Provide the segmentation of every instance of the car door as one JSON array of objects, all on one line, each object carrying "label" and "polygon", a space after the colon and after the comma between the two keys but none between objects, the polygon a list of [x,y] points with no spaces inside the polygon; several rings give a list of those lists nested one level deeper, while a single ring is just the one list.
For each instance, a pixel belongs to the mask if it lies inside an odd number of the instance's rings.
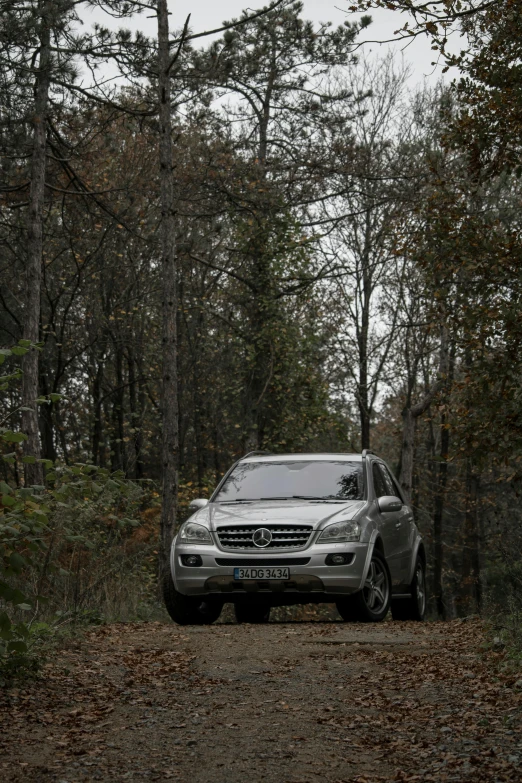
[{"label": "car door", "polygon": [[409,578],[410,567],[412,554],[413,530],[413,513],[411,507],[405,503],[400,489],[395,479],[385,464],[381,463],[379,465],[382,471],[384,480],[388,489],[390,490],[389,494],[393,494],[400,498],[403,503],[402,510],[398,513],[398,517],[395,524],[397,535],[397,558],[399,566],[400,576],[402,584],[406,584]]},{"label": "car door", "polygon": [[379,497],[395,494],[394,492],[390,493],[381,470],[380,462],[372,461],[372,480],[375,497],[375,502],[378,527],[383,541],[386,559],[388,563],[393,584],[400,584],[401,576],[399,556],[398,552],[399,548],[399,538],[397,524],[400,512],[380,512],[377,501]]}]

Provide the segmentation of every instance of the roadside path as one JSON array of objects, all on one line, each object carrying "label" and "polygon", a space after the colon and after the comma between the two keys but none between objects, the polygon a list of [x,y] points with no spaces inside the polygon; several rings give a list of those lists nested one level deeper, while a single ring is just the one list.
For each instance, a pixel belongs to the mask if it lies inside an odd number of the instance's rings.
[{"label": "roadside path", "polygon": [[89,781],[180,781],[190,783],[371,783],[378,781],[474,781],[522,781],[522,682],[512,675],[497,676],[494,665],[499,653],[483,653],[481,627],[476,621],[447,623],[358,625],[335,623],[271,623],[265,626],[227,624],[186,628],[158,623],[120,624],[99,628],[72,643],[47,665],[39,682],[0,694],[0,780],[12,783],[75,783]]}]

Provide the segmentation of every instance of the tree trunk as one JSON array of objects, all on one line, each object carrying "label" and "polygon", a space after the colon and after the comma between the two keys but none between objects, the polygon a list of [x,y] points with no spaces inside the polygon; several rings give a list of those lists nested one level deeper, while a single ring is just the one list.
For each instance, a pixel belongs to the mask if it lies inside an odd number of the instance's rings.
[{"label": "tree trunk", "polygon": [[372,291],[371,266],[370,259],[370,231],[369,227],[371,218],[370,211],[367,209],[365,224],[365,245],[362,260],[362,281],[363,289],[361,319],[361,324],[358,336],[359,364],[359,377],[357,387],[357,398],[360,416],[361,438],[361,450],[370,448],[370,432],[371,414],[369,398],[368,375],[369,371],[368,362],[368,347],[370,319],[370,310]]},{"label": "tree trunk", "polygon": [[[51,58],[50,43],[50,28],[46,4],[41,11],[39,37],[40,43],[38,67],[35,83],[35,97],[33,121],[33,140],[31,166],[31,177],[27,224],[27,260],[25,286],[25,302],[23,338],[35,343],[39,342],[43,239],[43,215],[45,192],[46,154],[46,127],[49,95]],[[39,374],[38,352],[32,349],[22,358],[22,402],[25,409],[22,413],[22,430],[27,436],[24,446],[24,454],[40,460],[41,454],[37,406]],[[37,463],[25,466],[25,485],[39,484],[43,483],[43,473],[42,464]]]},{"label": "tree trunk", "polygon": [[[481,591],[478,509],[479,501],[479,485],[480,477],[475,468],[473,456],[473,437],[470,433],[466,439],[466,450],[467,454],[466,465],[466,489],[465,502],[466,506],[463,535],[461,597],[461,610],[466,614],[470,611],[480,611],[482,598]],[[471,376],[473,372],[473,357],[470,337],[466,334],[467,347],[465,353],[465,366],[467,374]],[[467,395],[466,408],[470,409],[472,402]]]},{"label": "tree trunk", "polygon": [[54,431],[53,412],[55,404],[46,404],[42,406],[40,413],[40,425],[42,454],[44,458],[56,462],[57,456],[55,445]]},{"label": "tree trunk", "polygon": [[[266,448],[265,440],[274,432],[269,426],[270,409],[269,388],[273,371],[274,357],[273,339],[277,326],[277,317],[274,312],[275,301],[265,238],[264,236],[256,245],[256,251],[253,258],[256,280],[256,289],[252,305],[252,336],[253,358],[251,376],[249,382],[250,414],[249,418],[250,430],[247,439],[246,448],[250,450]],[[269,220],[264,214],[261,219],[265,224]],[[264,225],[259,234],[265,234]]]},{"label": "tree trunk", "polygon": [[[42,405],[39,411],[39,427],[41,442],[41,453],[44,458],[54,462],[57,458],[55,444],[53,414],[54,403]],[[56,389],[49,388],[46,372],[40,363],[39,388],[40,394],[47,395]]]},{"label": "tree trunk", "polygon": [[408,406],[402,410],[403,428],[401,454],[401,469],[399,481],[402,489],[408,501],[412,498],[413,478],[414,443],[417,417],[414,413],[412,407]]},{"label": "tree trunk", "polygon": [[96,371],[93,379],[92,388],[93,410],[93,418],[91,446],[93,464],[104,467],[104,455],[102,447],[103,427],[102,392],[102,388],[104,372],[104,357],[96,361]]},{"label": "tree trunk", "polygon": [[62,418],[61,409],[60,404],[55,404],[55,415],[56,431],[58,435],[63,456],[63,460],[67,466],[69,463],[69,454],[68,452],[69,440],[67,436],[67,430]]},{"label": "tree trunk", "polygon": [[127,475],[136,478],[136,444],[135,435],[138,421],[136,383],[135,368],[131,340],[126,346],[129,397],[129,415],[131,438],[133,447],[132,449],[133,453],[127,452]]},{"label": "tree trunk", "polygon": [[360,422],[361,432],[361,450],[370,448],[370,418],[368,414],[368,410],[366,406],[359,403]]},{"label": "tree trunk", "polygon": [[144,381],[144,374],[142,360],[140,356],[136,361],[138,373],[138,406],[139,414],[138,425],[138,430],[135,437],[136,463],[136,479],[141,480],[144,475],[143,446],[144,445],[143,428],[144,421],[147,405],[147,393],[146,384]]},{"label": "tree trunk", "polygon": [[462,573],[462,612],[466,614],[471,611],[480,611],[482,602],[482,591],[480,569],[480,555],[478,521],[479,489],[479,478],[474,469],[472,458],[468,457],[466,467],[466,507],[463,538]]},{"label": "tree trunk", "polygon": [[213,446],[214,466],[215,480],[216,484],[219,482],[222,476],[222,472],[220,456],[219,445],[219,435],[218,430],[217,423],[215,423],[213,429]]},{"label": "tree trunk", "polygon": [[435,498],[433,519],[434,551],[434,561],[433,565],[434,575],[434,596],[436,609],[439,619],[446,619],[446,610],[444,602],[443,583],[442,579],[444,551],[443,546],[443,514],[448,472],[448,457],[450,437],[449,429],[446,424],[446,417],[444,413],[441,418],[440,433],[440,460],[438,468],[437,485]]},{"label": "tree trunk", "polygon": [[[131,421],[133,449],[133,459],[132,472],[135,479],[139,480],[143,478],[143,464],[141,454],[143,443],[142,433],[143,415],[143,409],[145,397],[142,384],[139,363],[134,357],[134,353],[130,345],[127,349],[127,355],[129,387],[130,421]],[[138,373],[138,379],[136,376],[136,369]]]},{"label": "tree trunk", "polygon": [[194,343],[195,347],[198,352],[194,358],[193,381],[194,386],[193,393],[193,416],[194,440],[196,455],[196,459],[198,490],[199,494],[202,495],[204,483],[205,465],[205,446],[203,410],[204,402],[201,392],[201,380],[200,365],[201,361],[198,348],[201,344],[202,320],[201,311],[198,317],[198,325]]},{"label": "tree trunk", "polygon": [[163,486],[159,558],[160,576],[161,581],[168,572],[171,542],[175,531],[178,484],[177,462],[178,458],[177,330],[177,279],[175,218],[173,200],[172,162],[173,158],[169,68],[170,62],[168,9],[167,0],[157,0],[158,42],[158,91],[160,132],[159,143],[161,222],[160,226],[162,281],[163,290],[162,307],[162,467]]},{"label": "tree trunk", "polygon": [[[440,619],[446,619],[447,614],[444,599],[443,581],[442,577],[444,557],[443,534],[443,519],[448,472],[448,459],[450,444],[450,430],[447,424],[447,417],[443,408],[440,426],[440,459],[438,467],[437,484],[434,507],[433,521],[434,541],[434,562],[433,566],[434,572],[434,597],[437,614]],[[453,343],[449,357],[449,368],[447,388],[447,393],[449,396],[453,379],[455,360],[455,346]],[[448,403],[446,394],[443,403]]]},{"label": "tree trunk", "polygon": [[[401,467],[399,481],[408,501],[411,502],[413,482],[414,443],[417,419],[428,409],[432,401],[441,388],[448,371],[448,336],[446,327],[441,327],[441,335],[439,365],[437,380],[426,393],[423,399],[414,405],[408,400],[406,405],[402,412],[403,424],[403,434],[400,463]],[[410,397],[410,391],[407,396]]]},{"label": "tree trunk", "polygon": [[275,359],[274,337],[278,329],[278,308],[276,304],[272,266],[269,244],[273,229],[274,204],[273,197],[267,182],[267,158],[269,142],[269,127],[271,116],[271,101],[273,90],[274,74],[270,79],[263,99],[259,129],[259,140],[255,170],[259,183],[263,183],[264,193],[259,192],[249,246],[252,262],[254,281],[251,317],[251,332],[252,362],[251,373],[247,383],[248,428],[244,450],[263,449],[274,434],[274,410],[270,411],[270,383],[273,374]]},{"label": "tree trunk", "polygon": [[116,387],[112,395],[112,446],[111,450],[112,454],[111,467],[112,471],[126,470],[124,431],[124,390],[123,359],[119,340],[114,340],[115,353]]}]

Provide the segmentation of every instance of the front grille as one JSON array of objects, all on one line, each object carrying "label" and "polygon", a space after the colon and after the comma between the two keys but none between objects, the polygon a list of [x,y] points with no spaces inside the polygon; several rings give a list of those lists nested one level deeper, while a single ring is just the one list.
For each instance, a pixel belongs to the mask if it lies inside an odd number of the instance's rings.
[{"label": "front grille", "polygon": [[[308,542],[313,529],[312,525],[295,524],[261,524],[217,528],[217,534],[221,545],[224,549],[243,550],[248,550],[260,552],[277,549],[292,549],[304,547]],[[268,529],[272,535],[272,540],[268,546],[261,548],[256,546],[253,541],[253,533],[260,528]]]},{"label": "front grille", "polygon": [[259,566],[265,566],[288,567],[300,565],[307,565],[311,558],[307,557],[293,557],[292,559],[270,558],[266,558],[259,556],[248,558],[244,557],[239,558],[215,558],[216,564],[220,566],[233,566],[238,567]]}]

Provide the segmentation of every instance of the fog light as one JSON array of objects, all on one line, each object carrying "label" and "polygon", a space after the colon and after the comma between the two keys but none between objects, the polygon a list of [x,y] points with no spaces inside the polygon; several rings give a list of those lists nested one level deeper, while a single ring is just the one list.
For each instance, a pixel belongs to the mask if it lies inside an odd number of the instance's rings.
[{"label": "fog light", "polygon": [[181,555],[181,561],[184,566],[193,567],[198,567],[202,566],[202,559],[200,555]]},{"label": "fog light", "polygon": [[325,561],[326,565],[334,565],[338,566],[341,565],[347,565],[351,563],[354,557],[353,553],[345,554],[338,553],[336,554],[330,554],[327,556]]}]

